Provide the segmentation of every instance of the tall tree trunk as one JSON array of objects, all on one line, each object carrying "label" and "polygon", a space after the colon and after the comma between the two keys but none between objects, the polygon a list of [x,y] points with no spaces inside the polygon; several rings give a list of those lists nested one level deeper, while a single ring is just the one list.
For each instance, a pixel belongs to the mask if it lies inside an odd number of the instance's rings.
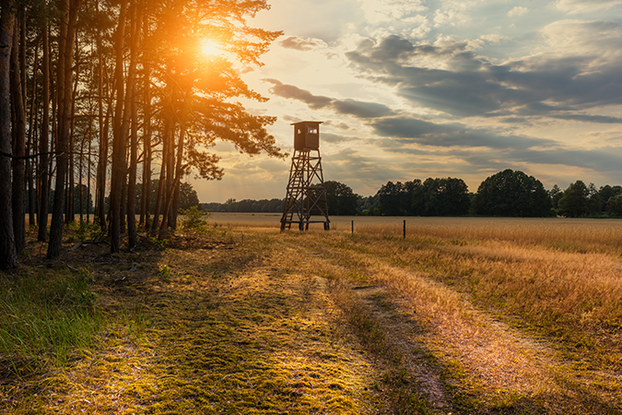
[{"label": "tall tree trunk", "polygon": [[[176,215],[173,211],[174,201],[176,192],[178,194],[179,183],[182,175],[182,167],[183,149],[185,138],[185,127],[181,124],[180,138],[179,136],[177,155],[177,160],[174,172],[173,171],[174,176],[171,180],[171,185],[167,192],[164,212],[169,212],[169,218],[173,218],[176,220]],[[170,219],[167,221],[163,219],[163,221],[160,227],[159,235],[159,239],[163,239],[165,235],[168,226],[175,230],[175,223]],[[175,155],[170,155],[171,159],[173,159]]]},{"label": "tall tree trunk", "polygon": [[[175,125],[173,122],[173,126],[168,143],[168,151],[166,159],[166,192],[163,199],[163,204],[164,206],[162,223],[160,229],[166,229],[170,226],[172,217],[171,208],[172,205],[168,199],[174,184],[174,178],[175,170],[174,172],[175,160]],[[170,110],[174,112],[174,109]]]},{"label": "tall tree trunk", "polygon": [[116,37],[116,61],[115,76],[117,95],[117,99],[114,119],[113,140],[112,177],[110,204],[110,225],[111,253],[115,253],[120,251],[122,189],[125,177],[126,143],[126,131],[122,131],[124,126],[123,117],[124,91],[123,60],[123,54],[125,21],[127,9],[127,0],[121,0],[121,6]]},{"label": "tall tree trunk", "polygon": [[67,189],[66,212],[65,222],[68,224],[75,222],[75,212],[76,208],[75,203],[75,146],[75,105],[77,94],[77,90],[79,82],[79,57],[76,55],[76,75],[73,83],[73,87],[71,93],[71,100],[70,111],[68,119],[70,123],[69,132],[69,147],[70,151],[69,156],[68,183]]},{"label": "tall tree trunk", "polygon": [[[95,211],[94,215],[97,219],[102,230],[106,228],[105,211],[104,203],[105,199],[108,147],[108,143],[107,128],[104,135],[103,93],[104,71],[103,50],[101,32],[101,27],[97,27],[96,32],[96,39],[98,58],[98,67],[97,71],[98,83],[98,122],[99,144],[99,156],[97,168],[96,182]],[[96,3],[96,12],[99,17],[99,0]]]},{"label": "tall tree trunk", "polygon": [[[181,129],[177,153],[177,157],[175,169],[175,186],[172,198],[172,206],[171,210],[173,219],[171,225],[172,229],[176,231],[177,221],[177,217],[179,208],[180,188],[179,184],[183,175],[183,151],[185,143],[186,127],[183,125],[181,125]],[[186,117],[183,117],[184,124]]]},{"label": "tall tree trunk", "polygon": [[3,3],[0,18],[0,153],[0,192],[0,239],[0,269],[8,269],[16,267],[18,264],[15,244],[12,213],[11,180],[11,145],[12,141],[11,128],[10,72],[10,60],[15,20],[13,8],[13,1],[9,0]]},{"label": "tall tree trunk", "polygon": [[[145,225],[145,230],[148,230],[149,222],[149,211],[151,204],[150,195],[151,197],[151,162],[152,158],[151,135],[151,118],[150,67],[148,60],[143,63],[144,73],[143,85],[144,91],[144,103],[143,112],[144,116],[143,129],[143,160],[142,183],[141,213],[140,218],[140,223]],[[143,31],[145,39],[149,34],[148,21],[148,14],[144,13]]]},{"label": "tall tree trunk", "polygon": [[136,183],[138,156],[138,134],[137,97],[136,84],[137,76],[136,71],[138,47],[139,29],[138,23],[142,17],[139,14],[137,1],[133,0],[131,8],[131,49],[128,85],[128,98],[125,109],[130,111],[131,119],[130,152],[129,171],[127,197],[128,244],[130,249],[133,249],[137,244],[136,213]]},{"label": "tall tree trunk", "polygon": [[[20,50],[19,43],[20,37],[16,31],[13,36],[13,44],[11,54],[11,93],[15,122],[13,129],[13,153],[14,157],[13,162],[12,202],[13,210],[13,223],[15,238],[15,244],[18,255],[25,247],[25,221],[26,183],[25,168],[26,144],[25,136],[26,122],[23,94],[24,85],[22,85],[22,78],[20,68]],[[20,7],[20,16],[24,16]],[[13,29],[17,30],[17,24]]]},{"label": "tall tree trunk", "polygon": [[83,214],[84,210],[83,197],[83,190],[82,186],[83,172],[83,161],[84,145],[85,137],[83,137],[80,144],[79,173],[78,187],[79,199],[79,216],[80,224],[82,225],[84,219]]},{"label": "tall tree trunk", "polygon": [[[86,211],[86,221],[88,225],[90,222],[90,213],[91,191],[91,184],[92,176],[91,178],[92,168],[92,161],[91,157],[92,145],[92,136],[93,135],[89,134],[88,150],[87,167],[87,188]],[[89,122],[89,131],[91,128],[91,119]]]},{"label": "tall tree trunk", "polygon": [[39,144],[39,169],[40,189],[38,235],[38,241],[45,241],[47,236],[48,208],[49,193],[48,180],[48,163],[49,157],[48,153],[49,131],[49,104],[50,98],[49,94],[50,90],[50,62],[49,43],[47,23],[46,22],[42,28],[43,52],[43,63],[42,67],[43,71],[42,99],[43,111],[42,129]]},{"label": "tall tree trunk", "polygon": [[151,229],[151,234],[154,236],[159,226],[159,215],[160,215],[166,191],[166,186],[165,182],[166,178],[166,162],[168,155],[168,144],[171,138],[170,139],[171,122],[168,116],[165,115],[164,126],[164,130],[162,138],[162,158],[156,199],[153,222]]},{"label": "tall tree trunk", "polygon": [[60,255],[62,243],[64,197],[65,192],[64,185],[67,175],[70,137],[72,97],[72,78],[73,44],[77,20],[77,14],[82,0],[68,0],[60,0],[61,24],[61,35],[59,49],[58,80],[57,90],[59,91],[58,103],[59,123],[58,139],[56,148],[57,158],[56,168],[57,172],[51,228],[47,255],[50,259]]},{"label": "tall tree trunk", "polygon": [[[40,35],[37,40],[34,52],[34,63],[32,71],[32,81],[30,115],[27,153],[30,155],[37,152],[37,142],[35,133],[38,129],[38,106],[37,81],[37,77],[39,61],[39,55]],[[27,161],[26,170],[29,194],[29,226],[36,226],[35,218],[36,206],[36,201],[34,183],[34,174],[36,163],[36,158],[29,158]]]}]

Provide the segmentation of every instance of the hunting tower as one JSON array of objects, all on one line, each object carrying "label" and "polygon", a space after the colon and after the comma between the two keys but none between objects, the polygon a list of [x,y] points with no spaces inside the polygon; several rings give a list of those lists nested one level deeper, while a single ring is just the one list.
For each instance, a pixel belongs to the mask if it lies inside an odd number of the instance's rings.
[{"label": "hunting tower", "polygon": [[[281,231],[291,228],[292,223],[296,223],[301,231],[308,230],[310,223],[324,223],[324,230],[329,230],[328,210],[319,147],[319,126],[321,122],[308,122],[294,123],[294,150],[284,205],[283,215],[281,219]],[[311,221],[311,215],[321,218]]]}]

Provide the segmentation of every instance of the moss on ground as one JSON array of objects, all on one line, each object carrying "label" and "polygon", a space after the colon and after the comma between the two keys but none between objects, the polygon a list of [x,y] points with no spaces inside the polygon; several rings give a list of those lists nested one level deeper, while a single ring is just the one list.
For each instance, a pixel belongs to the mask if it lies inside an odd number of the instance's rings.
[{"label": "moss on ground", "polygon": [[[107,258],[102,265],[92,267],[92,274],[97,282],[98,305],[111,322],[100,335],[99,346],[65,367],[61,367],[33,380],[39,387],[38,393],[23,388],[20,399],[0,402],[0,410],[6,413],[173,414],[245,413],[278,414],[340,413],[345,414],[374,413],[383,401],[382,394],[369,387],[375,380],[374,369],[357,342],[340,338],[335,317],[329,310],[333,308],[324,278],[299,274],[285,266],[288,260],[270,246],[271,238],[254,241],[248,238],[233,249],[168,249],[164,251],[150,251]],[[133,262],[139,262],[138,271],[129,272]],[[159,271],[166,265],[169,273]]]},{"label": "moss on ground", "polygon": [[[108,256],[106,246],[85,246],[67,253],[55,267],[80,270],[90,262],[92,311],[101,317],[98,333],[88,341],[90,346],[69,351],[65,364],[39,365],[39,371],[23,377],[11,376],[0,379],[0,413],[21,414],[329,414],[549,414],[620,413],[619,337],[583,336],[579,345],[572,336],[561,336],[546,325],[536,331],[528,314],[513,306],[510,300],[528,293],[485,283],[498,275],[501,282],[511,279],[507,271],[550,261],[549,252],[502,243],[440,238],[404,240],[395,238],[345,235],[334,232],[278,232],[274,230],[244,229],[244,235],[227,229],[225,241],[194,234],[189,237],[173,236],[165,245],[143,241],[137,252]],[[561,320],[562,333],[599,333],[587,326],[575,329]],[[610,354],[600,342],[611,337]],[[620,327],[612,312],[611,332]],[[612,370],[601,363],[610,355]],[[530,274],[523,278],[533,285]],[[618,267],[619,258],[609,260]]]}]

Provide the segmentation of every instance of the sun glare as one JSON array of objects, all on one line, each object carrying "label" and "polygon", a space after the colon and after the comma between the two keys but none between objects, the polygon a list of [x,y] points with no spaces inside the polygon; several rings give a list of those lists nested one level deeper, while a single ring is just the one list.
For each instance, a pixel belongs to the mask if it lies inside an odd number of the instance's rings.
[{"label": "sun glare", "polygon": [[212,41],[208,40],[204,40],[202,43],[202,53],[207,56],[218,55],[222,53],[222,50],[219,48],[217,44]]}]

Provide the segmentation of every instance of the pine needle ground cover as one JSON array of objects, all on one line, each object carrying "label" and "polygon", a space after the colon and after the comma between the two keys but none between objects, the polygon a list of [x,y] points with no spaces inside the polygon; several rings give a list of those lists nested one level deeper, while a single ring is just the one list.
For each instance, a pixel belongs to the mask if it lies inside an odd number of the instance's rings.
[{"label": "pine needle ground cover", "polygon": [[622,414],[622,293],[620,247],[609,239],[597,244],[594,237],[564,241],[550,230],[541,230],[539,238],[526,240],[518,231],[494,232],[495,237],[464,231],[457,237],[438,229],[411,234],[404,240],[399,233],[375,228],[352,235],[344,230],[279,233],[275,228],[244,227],[223,232],[219,242],[180,235],[161,245],[111,257],[91,246],[67,252],[65,260],[75,278],[83,278],[88,266],[95,324],[90,342],[74,344],[62,362],[49,361],[28,372],[12,370],[5,355],[0,393],[0,413],[180,414],[238,413],[341,414],[464,414],[534,413],[551,414]]}]

